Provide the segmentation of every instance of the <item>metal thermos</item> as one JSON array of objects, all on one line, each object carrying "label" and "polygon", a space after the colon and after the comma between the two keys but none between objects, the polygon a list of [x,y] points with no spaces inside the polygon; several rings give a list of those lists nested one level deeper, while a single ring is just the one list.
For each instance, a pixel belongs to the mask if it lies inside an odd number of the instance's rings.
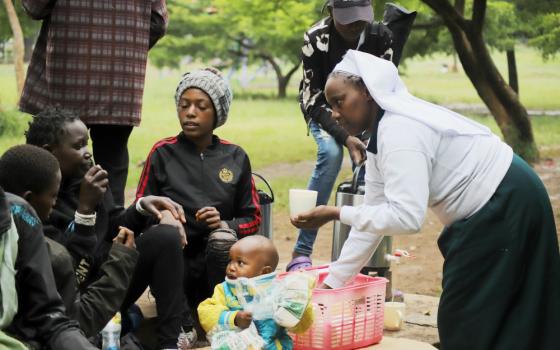
[{"label": "metal thermos", "polygon": [[[358,185],[358,175],[362,166],[357,166],[354,171],[352,182],[344,182],[339,185],[337,189],[335,203],[337,207],[348,206],[358,206],[363,203],[365,190],[363,185],[361,186]],[[388,254],[392,253],[392,236],[385,236],[372,257],[361,272],[368,273],[373,271],[377,272],[380,276],[387,277],[386,274],[390,268],[390,262],[384,257]],[[338,259],[344,243],[348,237],[351,227],[347,225],[343,224],[339,221],[335,221],[333,231],[333,238],[331,259],[334,261]]]},{"label": "metal thermos", "polygon": [[261,222],[258,234],[262,235],[272,240],[273,239],[272,216],[272,208],[274,201],[274,194],[272,189],[270,185],[264,177],[256,173],[252,174],[257,177],[268,187],[269,193],[259,189],[257,191],[259,198],[261,213]]}]

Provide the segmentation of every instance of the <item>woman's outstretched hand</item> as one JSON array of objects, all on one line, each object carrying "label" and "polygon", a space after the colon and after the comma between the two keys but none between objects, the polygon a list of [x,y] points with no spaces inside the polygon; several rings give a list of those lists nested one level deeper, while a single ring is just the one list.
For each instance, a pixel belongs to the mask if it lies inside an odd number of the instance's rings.
[{"label": "woman's outstretched hand", "polygon": [[291,218],[291,223],[296,227],[302,229],[314,229],[318,228],[331,221],[335,220],[339,220],[340,214],[340,208],[332,206],[326,206],[322,205],[315,208],[307,212],[303,213]]}]

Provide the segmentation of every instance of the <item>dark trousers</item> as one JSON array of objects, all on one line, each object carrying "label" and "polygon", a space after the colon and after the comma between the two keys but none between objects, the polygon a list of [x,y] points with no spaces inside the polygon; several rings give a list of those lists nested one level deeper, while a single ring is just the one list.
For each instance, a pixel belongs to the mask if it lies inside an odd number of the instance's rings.
[{"label": "dark trousers", "polygon": [[210,234],[207,241],[201,242],[191,242],[184,250],[184,289],[188,304],[188,308],[183,319],[183,325],[186,330],[195,325],[193,320],[196,319],[198,305],[206,299],[212,296],[215,286],[225,280],[226,268],[229,261],[229,251],[232,245],[238,240],[235,231],[227,229],[219,229]]},{"label": "dark trousers", "polygon": [[139,252],[139,259],[125,299],[121,310],[125,311],[141,296],[148,286],[156,299],[158,344],[160,348],[175,348],[181,329],[184,303],[183,284],[183,254],[177,229],[167,225],[157,225],[150,228],[137,238],[136,245]]},{"label": "dark trousers", "polygon": [[127,179],[129,162],[128,144],[128,140],[133,128],[132,126],[110,125],[88,125],[92,142],[93,155],[95,162],[108,172],[110,187],[114,200],[115,204],[122,206],[124,205],[124,193]]}]

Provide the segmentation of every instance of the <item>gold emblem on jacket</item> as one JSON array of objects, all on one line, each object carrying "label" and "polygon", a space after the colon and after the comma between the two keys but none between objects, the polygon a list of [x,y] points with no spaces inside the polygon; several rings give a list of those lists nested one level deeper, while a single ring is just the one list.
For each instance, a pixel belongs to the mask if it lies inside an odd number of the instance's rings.
[{"label": "gold emblem on jacket", "polygon": [[226,168],[222,168],[219,173],[219,178],[225,183],[229,183],[233,181],[233,179],[234,175],[232,171]]}]

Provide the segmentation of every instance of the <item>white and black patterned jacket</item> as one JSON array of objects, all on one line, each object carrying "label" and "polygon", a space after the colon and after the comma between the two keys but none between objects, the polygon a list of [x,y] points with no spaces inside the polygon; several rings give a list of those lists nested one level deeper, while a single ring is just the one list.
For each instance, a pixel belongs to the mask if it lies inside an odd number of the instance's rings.
[{"label": "white and black patterned jacket", "polygon": [[[303,76],[300,86],[299,101],[305,119],[308,123],[312,120],[318,123],[323,129],[334,137],[338,143],[343,144],[348,136],[348,132],[337,124],[332,118],[330,107],[326,101],[323,90],[328,76],[349,48],[334,27],[334,23],[331,17],[326,17],[311,27],[304,35],[304,44],[302,48]],[[363,41],[357,50],[390,60],[393,56],[393,43],[391,30],[382,23],[371,23],[366,26]]]}]

